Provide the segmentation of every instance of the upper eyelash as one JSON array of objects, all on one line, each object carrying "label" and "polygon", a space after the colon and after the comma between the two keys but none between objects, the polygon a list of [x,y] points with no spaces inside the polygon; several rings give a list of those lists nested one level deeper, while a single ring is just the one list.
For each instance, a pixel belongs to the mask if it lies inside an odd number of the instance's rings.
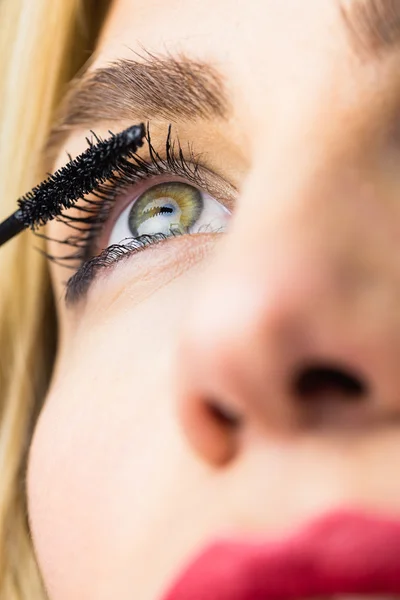
[{"label": "upper eyelash", "polygon": [[86,198],[75,207],[80,210],[81,216],[75,216],[68,214],[61,215],[57,220],[68,226],[74,233],[62,240],[52,238],[43,234],[37,234],[49,241],[73,248],[73,251],[65,255],[55,255],[46,253],[47,258],[52,261],[75,270],[92,256],[93,246],[109,216],[117,196],[121,194],[134,184],[153,176],[171,174],[183,177],[201,187],[206,187],[206,182],[202,176],[199,167],[200,155],[195,155],[193,147],[188,143],[187,159],[183,152],[179,139],[172,139],[172,126],[169,124],[165,145],[165,156],[161,156],[152,144],[149,124],[147,124],[145,140],[147,144],[149,157],[148,161],[134,154],[131,158],[122,160],[120,166],[107,182],[99,185],[91,194],[95,198]]}]

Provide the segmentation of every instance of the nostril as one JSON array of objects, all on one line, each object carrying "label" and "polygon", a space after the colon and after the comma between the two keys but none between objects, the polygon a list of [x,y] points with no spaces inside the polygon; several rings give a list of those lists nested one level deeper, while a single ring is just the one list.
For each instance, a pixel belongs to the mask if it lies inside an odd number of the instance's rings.
[{"label": "nostril", "polygon": [[294,383],[295,396],[304,401],[322,400],[324,398],[330,398],[334,397],[345,402],[348,401],[361,401],[366,397],[367,387],[356,375],[338,368],[331,367],[328,365],[320,365],[316,366],[303,368],[296,377]]},{"label": "nostril", "polygon": [[242,417],[238,414],[221,403],[213,400],[208,400],[206,404],[207,409],[211,417],[220,425],[225,429],[234,430],[238,429],[242,423]]}]

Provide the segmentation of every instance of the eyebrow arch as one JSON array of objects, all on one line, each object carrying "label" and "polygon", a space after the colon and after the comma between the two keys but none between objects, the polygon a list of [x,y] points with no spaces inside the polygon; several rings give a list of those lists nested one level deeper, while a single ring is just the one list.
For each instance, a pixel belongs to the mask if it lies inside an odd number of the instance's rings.
[{"label": "eyebrow arch", "polygon": [[63,101],[58,119],[51,132],[47,150],[58,145],[59,138],[64,136],[70,129],[92,127],[95,123],[125,120],[130,121],[160,119],[170,122],[204,120],[216,118],[224,119],[228,118],[229,108],[228,98],[222,75],[208,63],[187,58],[183,56],[155,56],[147,52],[145,57],[139,60],[127,59],[120,59],[103,68],[87,72],[73,82]]},{"label": "eyebrow arch", "polygon": [[340,0],[339,8],[347,30],[354,45],[374,58],[378,58],[390,51],[397,50],[400,45],[400,0]]}]

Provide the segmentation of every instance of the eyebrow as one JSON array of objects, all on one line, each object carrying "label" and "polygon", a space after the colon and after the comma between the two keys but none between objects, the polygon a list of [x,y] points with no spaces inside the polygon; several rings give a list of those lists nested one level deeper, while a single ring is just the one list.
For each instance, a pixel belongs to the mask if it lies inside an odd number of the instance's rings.
[{"label": "eyebrow", "polygon": [[58,119],[50,134],[48,149],[58,145],[60,136],[64,137],[70,129],[92,127],[95,123],[125,120],[129,121],[161,119],[171,122],[194,121],[198,119],[227,119],[229,111],[229,103],[223,77],[210,63],[190,59],[183,56],[155,56],[148,53],[140,60],[120,59],[103,68],[87,72],[73,82],[63,101]]},{"label": "eyebrow", "polygon": [[340,0],[340,11],[351,41],[356,47],[374,58],[378,58],[385,54],[396,49],[400,46],[400,0]]}]

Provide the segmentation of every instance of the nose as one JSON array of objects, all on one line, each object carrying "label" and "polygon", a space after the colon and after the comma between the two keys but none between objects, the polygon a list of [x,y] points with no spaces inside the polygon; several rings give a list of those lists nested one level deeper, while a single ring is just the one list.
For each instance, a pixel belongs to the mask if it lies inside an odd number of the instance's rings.
[{"label": "nose", "polygon": [[213,465],[227,465],[257,437],[310,434],[333,430],[340,434],[355,430],[366,432],[390,422],[400,410],[398,357],[400,348],[400,271],[395,250],[399,234],[400,213],[388,187],[374,168],[347,159],[328,166],[321,160],[320,168],[298,165],[297,177],[287,178],[283,165],[270,170],[264,165],[254,169],[248,180],[227,234],[217,241],[212,262],[199,281],[191,307],[183,326],[177,363],[179,370],[177,393],[181,424],[192,447],[204,460]]}]

